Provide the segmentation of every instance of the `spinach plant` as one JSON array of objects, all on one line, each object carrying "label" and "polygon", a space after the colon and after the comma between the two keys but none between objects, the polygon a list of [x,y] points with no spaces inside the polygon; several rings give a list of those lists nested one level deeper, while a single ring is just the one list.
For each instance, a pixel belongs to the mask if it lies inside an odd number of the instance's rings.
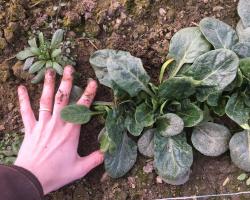
[{"label": "spinach plant", "polygon": [[44,78],[45,72],[47,68],[52,68],[60,75],[62,75],[64,66],[68,64],[75,64],[72,60],[65,55],[65,50],[63,47],[63,40],[64,32],[62,29],[58,29],[53,35],[51,41],[45,39],[42,32],[39,33],[38,38],[34,38],[28,41],[29,47],[20,52],[15,57],[20,60],[25,60],[23,70],[29,70],[29,73],[33,74],[36,73],[36,76],[32,79],[31,83],[38,83]]},{"label": "spinach plant", "polygon": [[[249,102],[249,63],[250,47],[246,28],[247,14],[244,10],[241,24],[236,31],[230,26],[214,18],[206,18],[201,21],[198,27],[185,28],[177,32],[171,40],[167,60],[162,66],[157,84],[153,83],[144,68],[141,60],[133,56],[128,52],[105,49],[96,51],[90,58],[90,62],[100,83],[110,88],[113,92],[113,102],[95,102],[91,109],[78,105],[71,105],[63,109],[61,115],[64,120],[74,123],[81,124],[87,123],[95,115],[102,115],[105,120],[105,125],[99,135],[101,149],[105,154],[105,169],[111,177],[118,178],[124,175],[133,167],[137,157],[137,148],[142,155],[154,158],[154,169],[165,182],[176,185],[185,183],[189,178],[193,157],[192,147],[187,143],[185,127],[194,127],[191,138],[194,147],[202,153],[208,156],[218,156],[230,149],[232,159],[235,164],[245,170],[250,170],[249,143]],[[214,122],[214,116],[219,117],[226,115],[241,126],[245,131],[234,135],[231,139],[231,133],[225,126]],[[239,6],[239,11],[244,3],[240,1]],[[166,71],[167,78],[163,77]],[[240,149],[238,145],[243,145]]]}]

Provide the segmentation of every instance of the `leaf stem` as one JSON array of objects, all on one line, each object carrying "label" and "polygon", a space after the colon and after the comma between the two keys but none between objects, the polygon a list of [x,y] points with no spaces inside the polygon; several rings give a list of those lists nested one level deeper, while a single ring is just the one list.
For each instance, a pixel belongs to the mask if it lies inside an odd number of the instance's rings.
[{"label": "leaf stem", "polygon": [[169,65],[170,64],[174,61],[174,59],[170,59],[166,61],[162,66],[160,72],[159,81],[161,85],[163,78],[165,71]]},{"label": "leaf stem", "polygon": [[91,114],[92,116],[97,115],[105,114],[106,113],[102,111],[96,112],[98,111],[94,112],[91,112]]}]

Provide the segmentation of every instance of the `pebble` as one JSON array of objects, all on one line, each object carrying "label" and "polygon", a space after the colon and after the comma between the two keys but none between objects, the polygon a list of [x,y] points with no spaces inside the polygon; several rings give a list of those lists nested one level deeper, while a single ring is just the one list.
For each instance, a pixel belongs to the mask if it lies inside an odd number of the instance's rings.
[{"label": "pebble", "polygon": [[220,6],[216,6],[213,8],[213,12],[215,12],[220,11],[224,9],[224,7]]},{"label": "pebble", "polygon": [[157,176],[156,178],[156,182],[160,184],[164,183],[163,182],[163,180],[159,177],[161,176]]},{"label": "pebble", "polygon": [[208,3],[208,0],[203,0],[203,1],[205,4]]},{"label": "pebble", "polygon": [[167,11],[163,8],[161,8],[159,9],[159,13],[161,16],[165,16],[166,12]]},{"label": "pebble", "polygon": [[153,161],[149,162],[146,164],[147,165],[143,167],[143,170],[146,174],[151,173],[152,173],[153,169],[153,162],[151,162]]}]

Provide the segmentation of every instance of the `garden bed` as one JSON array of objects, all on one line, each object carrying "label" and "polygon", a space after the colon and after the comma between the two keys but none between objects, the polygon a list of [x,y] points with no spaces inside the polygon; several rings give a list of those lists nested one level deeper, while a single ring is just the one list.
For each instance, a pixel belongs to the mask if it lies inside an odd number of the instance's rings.
[{"label": "garden bed", "polygon": [[[206,16],[213,16],[233,26],[237,24],[238,18],[236,8],[238,2],[231,0],[224,1],[210,0],[190,1],[175,0],[152,2],[148,0],[135,1],[131,0],[117,1],[72,1],[67,4],[63,4],[59,1],[39,1],[17,0],[12,2],[6,1],[0,1],[0,36],[7,39],[6,45],[0,43],[0,47],[5,46],[0,52],[0,79],[1,83],[0,88],[0,137],[9,133],[16,132],[21,134],[22,124],[18,109],[18,105],[16,93],[17,86],[22,83],[28,87],[34,109],[38,108],[42,84],[36,85],[30,84],[29,75],[21,71],[20,65],[12,57],[25,46],[29,34],[39,30],[50,36],[54,29],[68,27],[68,37],[75,48],[70,53],[77,56],[76,79],[75,84],[84,87],[89,77],[96,77],[89,63],[89,56],[98,49],[109,48],[129,51],[133,55],[141,58],[145,67],[153,82],[157,82],[161,65],[165,60],[169,46],[169,42],[174,33],[183,27],[196,26],[199,21]],[[248,189],[245,183],[237,180],[238,175],[242,173],[232,162],[228,153],[216,158],[206,157],[195,151],[193,164],[190,179],[184,186],[171,186],[161,181],[154,172],[151,172],[152,160],[140,156],[135,166],[124,178],[114,179],[105,176],[103,166],[97,168],[83,179],[54,193],[48,195],[47,199],[150,199],[174,196],[189,196],[203,194],[223,193],[243,191]],[[79,154],[84,155],[98,148],[97,136],[103,126],[99,120],[94,119],[82,129],[79,147]],[[111,99],[110,91],[106,88],[100,86],[96,99],[107,101]],[[3,30],[9,27],[12,31],[4,34]],[[243,197],[234,197],[231,199],[247,199],[247,196]]]}]

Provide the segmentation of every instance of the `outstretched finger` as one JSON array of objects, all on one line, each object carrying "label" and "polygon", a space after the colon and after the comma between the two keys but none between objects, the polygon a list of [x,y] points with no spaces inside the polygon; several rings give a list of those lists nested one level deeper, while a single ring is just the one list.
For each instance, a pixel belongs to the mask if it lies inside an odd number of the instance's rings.
[{"label": "outstretched finger", "polygon": [[30,101],[27,90],[24,86],[23,87],[22,85],[18,87],[18,94],[20,107],[20,111],[24,125],[25,129],[25,132],[31,133],[31,131],[35,125],[36,121],[33,111],[31,107]]},{"label": "outstretched finger", "polygon": [[97,86],[97,84],[95,80],[90,80],[83,94],[77,103],[78,104],[83,105],[87,107],[90,107],[93,101],[96,94]]},{"label": "outstretched finger", "polygon": [[80,178],[84,176],[93,169],[99,165],[103,163],[104,159],[104,155],[100,150],[96,151],[87,156],[79,158],[79,161],[77,163],[77,167],[76,171],[78,178]]},{"label": "outstretched finger", "polygon": [[48,121],[50,119],[53,105],[54,94],[55,80],[55,76],[56,74],[54,70],[50,69],[48,69],[46,73],[45,78],[43,90],[40,101],[39,120],[39,122],[44,123]]}]

